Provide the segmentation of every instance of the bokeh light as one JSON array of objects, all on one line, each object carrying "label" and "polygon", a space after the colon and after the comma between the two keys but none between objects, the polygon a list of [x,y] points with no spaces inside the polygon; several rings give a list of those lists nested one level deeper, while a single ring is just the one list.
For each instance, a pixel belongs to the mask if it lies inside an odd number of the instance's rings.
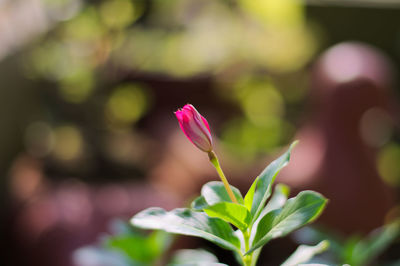
[{"label": "bokeh light", "polygon": [[[199,193],[201,184],[215,178],[215,173],[207,167],[207,157],[196,153],[179,130],[173,112],[186,103],[193,103],[209,119],[216,145],[227,174],[244,191],[263,166],[295,138],[304,138],[297,147],[302,154],[296,170],[288,173],[299,176],[293,185],[308,185],[330,165],[337,162],[342,167],[330,166],[329,172],[339,169],[372,168],[362,178],[371,173],[398,192],[400,181],[400,147],[398,135],[398,95],[392,89],[398,90],[398,85],[389,85],[399,68],[399,32],[397,24],[400,9],[390,9],[381,1],[311,1],[289,0],[43,0],[0,0],[0,95],[1,135],[0,168],[4,171],[0,189],[4,187],[4,216],[8,219],[10,250],[10,265],[71,266],[72,249],[94,242],[112,216],[122,216],[126,220],[134,212],[157,203],[172,202],[168,208],[187,201]],[[332,107],[325,89],[325,78],[337,85],[329,87],[329,93],[339,86],[357,87],[353,99],[345,99],[345,92]],[[379,55],[381,50],[394,62],[394,72],[364,55],[371,46]],[[331,195],[339,197],[349,190],[358,198],[360,186],[337,178],[322,184],[338,184],[347,188]],[[98,250],[89,250],[76,255],[86,264],[100,264]],[[375,85],[380,96],[364,101],[362,95],[364,87],[356,82]],[[344,144],[335,142],[348,126],[354,138]],[[285,245],[278,251],[268,250],[268,254],[284,255],[289,245]],[[318,67],[314,63],[321,53],[325,59]],[[363,49],[348,40],[366,44]],[[345,118],[358,116],[346,125]],[[389,216],[397,216],[398,207]],[[350,113],[357,109],[361,114]]]},{"label": "bokeh light", "polygon": [[59,160],[64,161],[70,161],[79,159],[83,155],[84,149],[84,142],[83,137],[80,131],[76,127],[68,125],[64,125],[66,126],[61,126],[54,129],[55,142],[53,152],[54,156]]},{"label": "bokeh light", "polygon": [[388,143],[380,153],[378,159],[378,166],[379,172],[382,177],[385,181],[391,185],[398,186],[400,183],[400,169],[399,165],[400,157],[400,145],[396,143]]},{"label": "bokeh light", "polygon": [[122,85],[114,89],[108,101],[106,110],[108,119],[111,123],[120,124],[130,124],[139,120],[143,115],[149,107],[149,96],[146,92],[145,89],[138,85],[133,85],[129,84],[127,85]]}]

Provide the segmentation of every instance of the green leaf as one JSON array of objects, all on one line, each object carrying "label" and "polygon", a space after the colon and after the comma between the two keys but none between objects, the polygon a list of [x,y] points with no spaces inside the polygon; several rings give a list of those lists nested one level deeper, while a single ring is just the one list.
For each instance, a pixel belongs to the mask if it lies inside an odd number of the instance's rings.
[{"label": "green leaf", "polygon": [[[258,224],[262,217],[263,217],[268,213],[274,210],[281,208],[286,203],[288,196],[290,192],[290,188],[287,186],[283,184],[279,184],[275,186],[274,192],[272,196],[258,218],[253,224],[253,228],[258,226]],[[257,230],[252,230],[251,234],[253,239]]]},{"label": "green leaf", "polygon": [[370,263],[374,259],[380,255],[391,243],[397,239],[400,233],[400,222],[396,221],[372,232],[367,239],[360,241],[356,245],[354,249],[353,256],[354,256],[353,260],[355,265],[365,265]]},{"label": "green leaf", "polygon": [[217,217],[222,219],[227,222],[231,223],[242,231],[247,230],[251,217],[249,212],[245,206],[234,203],[228,202],[220,202],[203,209],[211,217]]},{"label": "green leaf", "polygon": [[173,264],[170,265],[174,266],[229,266],[226,264],[215,262],[193,261],[189,262]]},{"label": "green leaf", "polygon": [[142,234],[136,230],[128,223],[122,220],[118,219],[114,219],[110,222],[109,229],[113,236],[114,235],[137,235],[141,236],[144,234]]},{"label": "green leaf", "polygon": [[214,266],[227,266],[226,264],[218,263],[218,261],[217,257],[213,254],[205,250],[201,249],[184,249],[182,250],[178,250],[174,255],[171,261],[168,265],[169,266],[209,266],[207,265]]},{"label": "green leaf", "polygon": [[343,248],[340,254],[339,254],[343,262],[343,263],[350,264],[356,266],[361,266],[358,261],[361,260],[361,255],[355,253],[355,250],[357,246],[364,246],[364,244],[361,239],[360,235],[355,235],[351,236],[345,240],[346,241],[342,244]]},{"label": "green leaf", "polygon": [[340,257],[344,254],[344,250],[346,247],[346,245],[338,234],[325,228],[325,229],[308,226],[296,231],[295,238],[299,241],[303,242],[312,243],[323,240],[328,240],[329,244],[329,252],[335,254],[335,256]]},{"label": "green leaf", "polygon": [[127,256],[134,261],[146,263],[151,263],[158,259],[166,249],[170,242],[170,236],[164,232],[160,231],[155,231],[147,236],[139,234],[138,233],[134,234],[133,233],[108,237],[105,242],[107,248],[111,250],[121,252]]},{"label": "green leaf", "polygon": [[322,241],[318,244],[314,246],[302,245],[299,246],[296,250],[281,266],[295,266],[304,263],[308,262],[311,259],[316,255],[325,251],[329,246],[329,241],[323,240],[325,241]]},{"label": "green leaf", "polygon": [[251,211],[253,203],[254,194],[258,183],[259,177],[257,177],[251,186],[246,194],[244,199],[244,203],[246,207],[249,211]]},{"label": "green leaf", "polygon": [[210,241],[218,245],[223,248],[239,252],[240,245],[240,241],[234,234],[232,227],[227,223],[221,219],[208,217],[204,212],[196,212],[189,209],[182,208],[171,210],[173,211],[168,212],[160,208],[149,208],[137,214],[131,219],[131,223],[135,226],[145,229],[156,229],[163,230],[170,233],[186,235],[200,237]]},{"label": "green leaf", "polygon": [[319,193],[311,191],[302,191],[294,198],[289,199],[283,207],[279,209],[271,211],[262,218],[258,224],[256,233],[252,241],[252,245],[247,254],[262,246],[272,239],[285,236],[291,232],[311,222],[319,216],[326,204],[327,200]]},{"label": "green leaf", "polygon": [[114,251],[104,250],[104,249],[92,246],[86,246],[80,248],[73,252],[72,257],[74,265],[86,266],[101,265],[126,266],[144,266],[144,264],[142,263],[130,260],[129,258],[120,253]]},{"label": "green leaf", "polygon": [[239,204],[232,203],[223,183],[217,181],[213,181],[206,184],[202,187],[202,195],[194,200],[191,205],[192,209],[198,211],[203,210],[211,217],[215,217],[223,219],[223,220],[232,224],[244,232],[247,228],[251,219],[250,213],[247,209],[243,204],[244,203],[243,198],[239,190],[235,187],[231,186],[233,192],[239,203]]},{"label": "green leaf", "polygon": [[292,150],[297,143],[295,140],[291,145],[287,151],[277,159],[267,166],[263,171],[256,179],[250,188],[248,192],[245,197],[245,202],[246,206],[250,206],[251,202],[251,207],[252,223],[256,220],[260,214],[263,208],[265,203],[271,194],[272,185],[277,175],[282,168],[287,165],[290,159],[290,155]]},{"label": "green leaf", "polygon": [[194,262],[196,261],[192,261],[190,262],[181,263],[175,264],[169,264],[169,266],[228,266],[228,265],[220,263],[214,262],[204,262],[200,261]]},{"label": "green leaf", "polygon": [[196,211],[202,211],[203,209],[208,207],[209,206],[208,204],[203,196],[200,196],[196,198],[191,204],[191,208]]},{"label": "green leaf", "polygon": [[[201,194],[204,198],[208,205],[213,205],[220,202],[232,202],[227,192],[223,183],[219,181],[212,181],[207,183],[202,187]],[[239,204],[244,204],[244,201],[242,196],[240,192],[236,187],[230,186]]]},{"label": "green leaf", "polygon": [[273,210],[281,208],[286,202],[290,192],[290,188],[286,185],[282,184],[277,184],[274,190],[274,192],[271,198],[268,202],[264,209],[262,211],[260,215],[260,218],[264,216],[269,212]]}]

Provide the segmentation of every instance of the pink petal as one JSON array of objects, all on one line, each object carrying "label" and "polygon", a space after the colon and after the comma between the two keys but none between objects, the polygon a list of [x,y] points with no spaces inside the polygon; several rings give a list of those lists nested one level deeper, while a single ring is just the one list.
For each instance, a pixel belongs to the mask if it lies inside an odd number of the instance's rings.
[{"label": "pink petal", "polygon": [[182,130],[188,139],[195,145],[200,149],[207,152],[212,150],[212,139],[208,123],[192,105],[188,104],[181,109],[175,112],[177,118],[180,126]]},{"label": "pink petal", "polygon": [[203,122],[206,126],[209,132],[211,132],[208,122],[202,115],[201,118]]}]

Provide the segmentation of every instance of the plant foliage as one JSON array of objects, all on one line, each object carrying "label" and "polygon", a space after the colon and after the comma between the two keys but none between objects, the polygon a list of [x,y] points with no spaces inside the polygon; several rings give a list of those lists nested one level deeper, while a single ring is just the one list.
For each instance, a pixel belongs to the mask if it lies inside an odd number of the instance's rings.
[{"label": "plant foliage", "polygon": [[[201,195],[192,202],[191,208],[179,208],[168,212],[160,208],[149,208],[135,215],[131,220],[132,225],[145,229],[159,229],[170,233],[194,236],[206,239],[221,247],[236,252],[240,265],[255,265],[259,253],[262,247],[272,239],[283,237],[301,227],[314,221],[321,214],[328,200],[317,192],[309,191],[300,192],[297,196],[286,200],[290,189],[284,185],[277,185],[272,196],[273,182],[282,168],[288,164],[291,152],[296,143],[293,143],[285,153],[266,167],[254,181],[244,198],[238,189],[231,186],[233,192],[239,204],[231,202],[223,183],[214,181],[204,185],[201,191]],[[319,250],[318,246],[309,250]],[[302,252],[306,248],[301,248],[298,252]],[[309,252],[310,255],[318,252]]]}]

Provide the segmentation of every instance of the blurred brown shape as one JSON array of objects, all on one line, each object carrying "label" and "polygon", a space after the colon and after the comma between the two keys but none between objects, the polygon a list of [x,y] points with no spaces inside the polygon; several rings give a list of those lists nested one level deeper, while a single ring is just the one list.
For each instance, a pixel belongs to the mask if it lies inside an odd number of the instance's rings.
[{"label": "blurred brown shape", "polygon": [[171,135],[166,146],[165,151],[161,157],[159,162],[150,173],[150,177],[155,184],[164,190],[164,189],[173,193],[182,199],[187,199],[188,197],[192,197],[198,193],[202,185],[208,181],[218,178],[216,173],[209,161],[207,155],[200,151],[186,138],[181,130],[177,128]]},{"label": "blurred brown shape", "polygon": [[[292,160],[288,167],[282,171],[278,181],[285,183],[292,187],[295,193],[301,190],[308,189],[315,190],[323,194],[330,200],[328,206],[319,221],[332,229],[346,233],[365,233],[383,224],[385,216],[393,203],[393,193],[383,182],[379,176],[376,167],[376,147],[371,146],[371,143],[379,143],[379,139],[371,142],[365,141],[369,138],[383,138],[385,134],[379,130],[380,123],[365,126],[365,115],[374,110],[379,114],[389,114],[393,113],[390,100],[392,76],[390,64],[382,53],[372,47],[359,43],[342,43],[331,48],[321,55],[313,69],[311,98],[312,112],[303,127],[299,129],[296,137],[300,142],[293,152]],[[379,134],[369,134],[372,128]],[[372,115],[373,119],[380,116]]]},{"label": "blurred brown shape", "polygon": [[171,209],[180,205],[175,197],[142,182],[116,182],[104,184],[88,184],[73,178],[67,179],[61,182],[50,182],[45,176],[43,167],[39,160],[27,155],[20,155],[14,162],[10,174],[10,190],[13,201],[7,216],[6,227],[6,265],[72,266],[71,256],[73,251],[82,246],[96,242],[103,232],[108,232],[109,224],[112,219],[120,218],[126,221],[136,213],[148,207],[155,206]]}]

